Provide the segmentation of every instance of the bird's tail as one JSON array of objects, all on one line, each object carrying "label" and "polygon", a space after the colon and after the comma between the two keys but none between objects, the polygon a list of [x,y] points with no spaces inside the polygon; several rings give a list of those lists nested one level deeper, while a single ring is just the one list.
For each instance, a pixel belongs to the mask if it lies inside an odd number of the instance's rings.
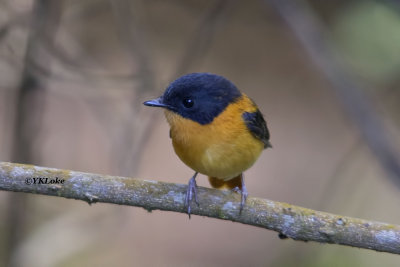
[{"label": "bird's tail", "polygon": [[232,189],[237,188],[241,190],[242,190],[242,174],[239,175],[229,180],[225,181],[224,180],[213,177],[208,177],[210,183],[213,188],[224,189]]}]

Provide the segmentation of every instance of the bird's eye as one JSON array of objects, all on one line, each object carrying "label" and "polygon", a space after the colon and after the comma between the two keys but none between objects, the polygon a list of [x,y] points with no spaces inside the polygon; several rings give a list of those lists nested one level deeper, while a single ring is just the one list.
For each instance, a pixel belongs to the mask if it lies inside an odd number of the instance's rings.
[{"label": "bird's eye", "polygon": [[189,98],[185,98],[184,100],[183,98],[183,103],[184,107],[189,108],[193,107],[194,103],[194,102],[193,100]]}]

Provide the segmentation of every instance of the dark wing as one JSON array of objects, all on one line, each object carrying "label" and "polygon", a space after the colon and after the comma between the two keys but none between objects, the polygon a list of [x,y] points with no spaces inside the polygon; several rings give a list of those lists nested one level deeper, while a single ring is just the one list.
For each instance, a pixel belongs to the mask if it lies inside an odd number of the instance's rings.
[{"label": "dark wing", "polygon": [[264,143],[264,148],[272,147],[272,146],[269,141],[270,137],[270,135],[265,121],[261,113],[257,108],[257,112],[245,112],[242,114],[242,118],[243,118],[247,127],[253,135]]}]

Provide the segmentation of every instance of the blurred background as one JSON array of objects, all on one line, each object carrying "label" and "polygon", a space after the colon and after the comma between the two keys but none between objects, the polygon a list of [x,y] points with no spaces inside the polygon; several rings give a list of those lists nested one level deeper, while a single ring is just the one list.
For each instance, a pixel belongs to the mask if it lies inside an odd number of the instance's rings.
[{"label": "blurred background", "polygon": [[[400,224],[400,184],[399,165],[400,135],[400,6],[397,1],[316,1],[235,1],[85,0],[0,0],[0,160],[81,171],[158,180],[186,184],[193,172],[175,156],[168,134],[169,129],[161,111],[143,106],[142,102],[160,95],[169,83],[182,74],[193,72],[211,72],[225,76],[256,101],[268,122],[273,148],[265,151],[255,165],[246,172],[246,183],[250,195],[348,216]],[[0,192],[0,266],[312,266],[398,266],[400,260],[398,256],[342,246],[280,240],[276,232],[235,223],[196,216],[157,211],[149,212],[139,208],[104,204],[89,205],[81,201],[19,193]],[[199,176],[198,184],[209,187],[206,177]]]}]

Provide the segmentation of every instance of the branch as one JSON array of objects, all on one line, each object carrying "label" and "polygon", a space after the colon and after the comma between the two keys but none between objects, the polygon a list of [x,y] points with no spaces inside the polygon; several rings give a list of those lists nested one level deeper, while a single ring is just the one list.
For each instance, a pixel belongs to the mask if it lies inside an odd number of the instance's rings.
[{"label": "branch", "polygon": [[[227,191],[198,187],[198,195],[200,206],[193,205],[192,214],[233,221],[277,231],[282,239],[288,237],[295,240],[312,241],[323,243],[331,243],[369,249],[397,254],[400,254],[400,226],[336,215],[264,199],[249,197],[241,214],[239,213],[240,205],[240,195]],[[95,174],[20,164],[0,162],[0,190],[40,194],[83,200],[89,203],[99,202],[142,207],[148,211],[161,210],[187,213],[184,206],[186,185]],[[47,184],[42,183],[40,184],[38,178],[47,178]],[[57,180],[65,182],[52,184],[48,182]],[[36,177],[36,184],[32,179]]]}]

